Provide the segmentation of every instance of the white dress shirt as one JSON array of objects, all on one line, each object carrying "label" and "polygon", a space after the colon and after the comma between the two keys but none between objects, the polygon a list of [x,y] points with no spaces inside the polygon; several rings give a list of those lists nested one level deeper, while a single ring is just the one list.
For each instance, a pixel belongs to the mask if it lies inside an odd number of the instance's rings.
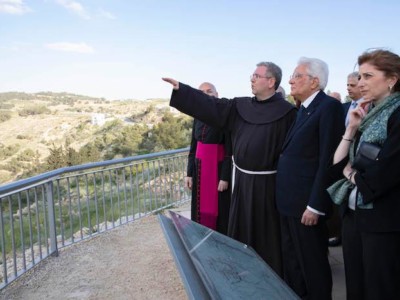
[{"label": "white dress shirt", "polygon": [[361,98],[357,100],[352,100],[349,108],[347,112],[345,122],[345,123],[346,128],[349,122],[349,118],[350,112],[356,108],[358,102],[362,100],[362,98]]}]

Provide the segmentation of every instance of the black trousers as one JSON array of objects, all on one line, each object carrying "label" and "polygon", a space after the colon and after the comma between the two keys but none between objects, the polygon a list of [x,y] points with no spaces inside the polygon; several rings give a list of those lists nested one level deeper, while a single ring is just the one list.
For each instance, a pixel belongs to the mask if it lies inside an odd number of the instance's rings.
[{"label": "black trousers", "polygon": [[400,232],[385,232],[381,233],[361,232],[357,226],[355,213],[348,209],[344,216],[342,237],[343,253],[345,268],[347,300],[370,299],[400,299]]},{"label": "black trousers", "polygon": [[331,238],[337,237],[339,238],[341,237],[342,229],[342,219],[339,212],[339,206],[333,204],[332,209],[332,213],[331,217],[327,220],[328,233],[328,237]]},{"label": "black trousers", "polygon": [[319,299],[317,300],[331,299],[332,285],[332,278],[330,266],[328,258],[328,236],[325,218],[320,218],[317,225],[313,226],[306,226],[302,224],[300,218],[281,216],[282,246],[284,270],[284,278],[288,285],[303,299]]}]

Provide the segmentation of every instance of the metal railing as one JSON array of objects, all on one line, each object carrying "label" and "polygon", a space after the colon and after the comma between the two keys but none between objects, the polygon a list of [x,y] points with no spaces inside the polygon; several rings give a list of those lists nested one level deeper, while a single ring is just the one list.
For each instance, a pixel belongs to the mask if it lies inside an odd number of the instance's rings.
[{"label": "metal railing", "polygon": [[58,255],[58,249],[150,214],[189,200],[191,195],[185,190],[183,181],[186,173],[187,148],[156,153],[62,168],[33,177],[0,186],[0,245],[1,249],[0,266],[0,290],[47,257],[53,255]]}]

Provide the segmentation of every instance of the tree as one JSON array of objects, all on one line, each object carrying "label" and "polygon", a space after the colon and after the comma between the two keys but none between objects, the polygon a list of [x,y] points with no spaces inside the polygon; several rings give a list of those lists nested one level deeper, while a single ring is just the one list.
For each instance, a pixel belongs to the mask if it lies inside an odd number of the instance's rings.
[{"label": "tree", "polygon": [[47,170],[54,170],[65,166],[66,164],[62,146],[58,147],[56,147],[53,143],[52,148],[49,149],[50,153],[48,157],[46,158]]},{"label": "tree", "polygon": [[88,144],[81,148],[79,152],[81,163],[96,162],[101,160],[102,158],[101,153],[93,143],[88,143]]},{"label": "tree", "polygon": [[146,129],[145,127],[138,125],[134,125],[132,126],[127,126],[122,129],[120,136],[115,139],[114,144],[114,153],[122,155],[123,157],[132,156],[140,153],[140,145],[143,139],[143,135]]},{"label": "tree", "polygon": [[82,163],[82,159],[79,153],[73,148],[69,146],[65,151],[64,157],[66,165],[67,166],[69,166],[78,165]]},{"label": "tree", "polygon": [[181,117],[174,117],[172,113],[166,111],[163,116],[162,121],[158,124],[150,131],[147,134],[142,145],[143,148],[150,152],[155,152],[163,150],[175,149],[185,147],[189,145],[190,139],[190,122],[189,122]]}]

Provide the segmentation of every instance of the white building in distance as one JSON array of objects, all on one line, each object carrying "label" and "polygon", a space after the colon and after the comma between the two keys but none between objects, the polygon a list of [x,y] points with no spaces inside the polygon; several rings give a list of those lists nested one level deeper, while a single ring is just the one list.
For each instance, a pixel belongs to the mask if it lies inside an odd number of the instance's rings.
[{"label": "white building in distance", "polygon": [[94,125],[103,126],[105,123],[105,114],[101,114],[97,113],[98,114],[92,114],[92,118],[91,122],[93,126]]}]

